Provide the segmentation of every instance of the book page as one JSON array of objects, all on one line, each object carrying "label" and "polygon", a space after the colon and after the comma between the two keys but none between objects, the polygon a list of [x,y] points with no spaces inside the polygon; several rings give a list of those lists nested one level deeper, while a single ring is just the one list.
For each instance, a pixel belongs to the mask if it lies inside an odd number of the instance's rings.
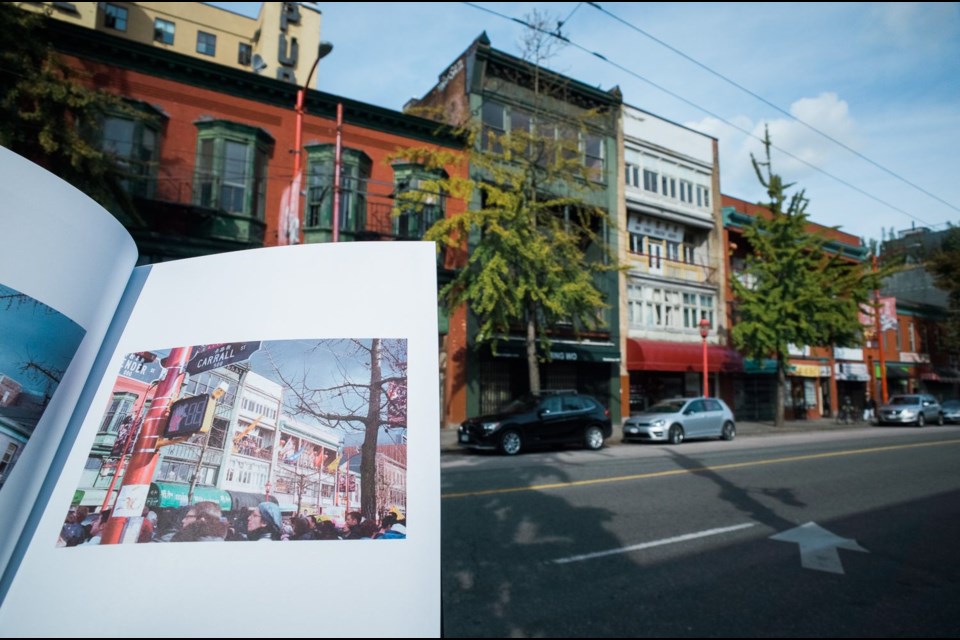
[{"label": "book page", "polygon": [[91,199],[47,171],[0,146],[0,513],[4,514],[0,528],[0,570],[4,567],[51,463],[138,255],[132,239],[116,220]]},{"label": "book page", "polygon": [[[293,246],[256,250],[154,265],[115,348],[90,409],[0,607],[0,626],[6,634],[152,636],[241,636],[293,633],[334,637],[438,636],[440,631],[440,579],[438,351],[435,248],[432,243],[383,242]],[[71,537],[77,521],[89,525],[79,540]],[[114,588],[89,589],[91,579]]]}]

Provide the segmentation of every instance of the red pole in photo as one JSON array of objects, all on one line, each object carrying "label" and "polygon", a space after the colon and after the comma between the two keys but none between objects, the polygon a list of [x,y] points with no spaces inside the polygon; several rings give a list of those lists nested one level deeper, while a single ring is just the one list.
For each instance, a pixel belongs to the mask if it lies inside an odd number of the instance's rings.
[{"label": "red pole in photo", "polygon": [[166,375],[158,385],[155,396],[135,444],[113,511],[104,528],[101,539],[101,544],[116,544],[120,542],[127,519],[133,515],[114,515],[119,513],[124,514],[131,514],[143,509],[147,491],[152,481],[159,455],[158,442],[167,411],[180,392],[183,371],[191,355],[192,347],[174,348],[166,359]]}]

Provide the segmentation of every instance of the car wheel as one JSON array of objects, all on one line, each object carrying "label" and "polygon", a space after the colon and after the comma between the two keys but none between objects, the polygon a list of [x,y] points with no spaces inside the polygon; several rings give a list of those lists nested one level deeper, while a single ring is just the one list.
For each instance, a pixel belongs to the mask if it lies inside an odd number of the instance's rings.
[{"label": "car wheel", "polygon": [[735,427],[733,423],[728,421],[723,426],[721,437],[724,441],[731,441],[735,438],[736,432]]},{"label": "car wheel", "polygon": [[602,448],[604,440],[603,432],[601,428],[595,425],[586,427],[584,434],[584,439],[585,447],[590,450],[598,450]]},{"label": "car wheel", "polygon": [[679,425],[673,425],[669,431],[668,437],[669,443],[674,445],[678,445],[682,443],[684,439],[684,432],[683,428]]},{"label": "car wheel", "polygon": [[522,441],[519,433],[515,431],[509,430],[502,434],[500,441],[500,450],[506,455],[515,455],[520,452],[522,445]]},{"label": "car wheel", "polygon": [[917,427],[921,428],[925,426],[925,416],[922,412],[918,415],[917,422],[916,420]]}]

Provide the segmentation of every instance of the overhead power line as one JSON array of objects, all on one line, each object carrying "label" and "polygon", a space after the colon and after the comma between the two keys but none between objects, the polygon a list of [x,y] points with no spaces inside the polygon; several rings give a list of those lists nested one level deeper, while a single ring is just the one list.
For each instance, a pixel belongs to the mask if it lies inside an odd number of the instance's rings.
[{"label": "overhead power line", "polygon": [[[525,27],[559,39],[565,43],[587,54],[595,57],[623,72],[715,119],[733,129],[762,143],[763,139],[704,107],[666,88],[596,51],[591,50],[565,36],[546,30],[523,20],[465,1],[464,4],[503,19],[517,23]],[[848,188],[886,207],[910,218],[926,226],[936,226],[878,197],[774,144],[770,144],[773,149]]]}]

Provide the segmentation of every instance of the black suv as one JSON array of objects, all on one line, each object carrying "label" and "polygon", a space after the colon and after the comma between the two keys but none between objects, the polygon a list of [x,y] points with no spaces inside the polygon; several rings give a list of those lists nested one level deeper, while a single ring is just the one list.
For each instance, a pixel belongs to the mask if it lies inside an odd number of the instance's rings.
[{"label": "black suv", "polygon": [[591,450],[601,449],[604,439],[612,435],[612,425],[609,411],[592,396],[569,392],[546,394],[542,396],[526,396],[513,401],[504,406],[499,413],[467,419],[459,428],[458,441],[460,446],[477,449],[499,450],[506,455],[515,455],[523,449],[544,445],[565,444],[579,444]]}]

